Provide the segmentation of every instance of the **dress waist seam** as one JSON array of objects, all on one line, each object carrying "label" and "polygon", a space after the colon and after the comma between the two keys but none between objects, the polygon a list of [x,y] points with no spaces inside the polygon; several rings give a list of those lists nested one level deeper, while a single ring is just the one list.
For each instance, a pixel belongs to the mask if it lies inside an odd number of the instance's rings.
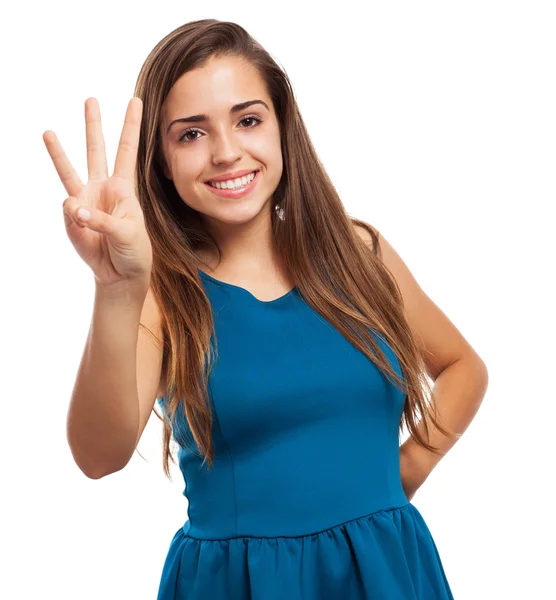
[{"label": "dress waist seam", "polygon": [[359,517],[354,518],[339,524],[314,532],[299,535],[281,536],[257,536],[253,535],[245,536],[237,536],[222,538],[202,538],[190,535],[188,532],[183,533],[185,537],[194,540],[205,542],[222,542],[241,539],[267,539],[271,540],[280,539],[297,539],[320,535],[324,533],[332,531],[360,521],[371,519],[379,514],[383,515],[406,509],[413,506],[410,501],[400,506],[378,510]]}]

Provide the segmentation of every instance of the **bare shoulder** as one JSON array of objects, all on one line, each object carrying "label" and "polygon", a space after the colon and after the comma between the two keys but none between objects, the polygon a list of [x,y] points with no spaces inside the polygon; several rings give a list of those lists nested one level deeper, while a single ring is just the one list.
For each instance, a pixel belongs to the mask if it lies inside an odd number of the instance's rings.
[{"label": "bare shoulder", "polygon": [[[435,380],[442,371],[455,362],[462,359],[469,359],[483,368],[484,364],[482,360],[450,319],[435,303],[422,288],[404,261],[381,233],[378,251],[382,262],[396,281],[402,296],[404,314],[415,338],[421,340],[426,351],[426,360],[428,375]],[[378,241],[379,231],[365,223],[366,227],[354,225],[357,232],[365,242],[374,243],[374,236]]]},{"label": "bare shoulder", "polygon": [[369,224],[361,220],[353,219],[352,221],[354,229],[359,236],[375,253],[375,254],[380,253],[379,232],[376,228]]}]

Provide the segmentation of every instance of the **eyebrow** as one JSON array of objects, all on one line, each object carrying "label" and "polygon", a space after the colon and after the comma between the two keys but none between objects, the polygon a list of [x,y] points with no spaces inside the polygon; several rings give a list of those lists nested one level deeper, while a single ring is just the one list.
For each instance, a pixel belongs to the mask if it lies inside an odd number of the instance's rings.
[{"label": "eyebrow", "polygon": [[[205,114],[193,115],[195,116],[185,117],[179,118],[174,120],[167,126],[167,134],[174,123],[189,123],[210,122],[210,117]],[[234,105],[230,110],[230,114],[234,114],[241,111],[250,106],[256,104],[260,104],[265,106],[267,110],[270,110],[267,104],[263,100],[257,99],[247,101]]]}]

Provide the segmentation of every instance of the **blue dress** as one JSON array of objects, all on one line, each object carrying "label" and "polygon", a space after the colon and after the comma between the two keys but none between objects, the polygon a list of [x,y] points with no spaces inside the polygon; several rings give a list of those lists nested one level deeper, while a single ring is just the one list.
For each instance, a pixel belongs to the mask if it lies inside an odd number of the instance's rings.
[{"label": "blue dress", "polygon": [[[157,600],[454,600],[435,544],[421,513],[408,500],[401,485],[398,429],[406,397],[369,360],[303,300],[297,288],[272,301],[261,301],[244,288],[220,281],[199,270],[202,281],[213,308],[218,355],[208,383],[213,414],[214,466],[210,472],[198,455],[179,446],[178,461],[186,486],[183,493],[188,501],[188,519],[174,534],[164,563]],[[373,334],[398,374],[402,375],[397,359],[382,337]],[[190,430],[182,413],[173,434],[178,443]],[[164,409],[164,397],[157,400]]]}]

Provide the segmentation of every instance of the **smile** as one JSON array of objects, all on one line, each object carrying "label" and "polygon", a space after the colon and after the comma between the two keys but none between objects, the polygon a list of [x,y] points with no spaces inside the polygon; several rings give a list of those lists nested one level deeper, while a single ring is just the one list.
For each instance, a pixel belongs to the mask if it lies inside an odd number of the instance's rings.
[{"label": "smile", "polygon": [[[241,183],[239,187],[225,188],[217,188],[212,184],[205,182],[204,185],[213,193],[221,197],[234,198],[242,197],[252,191],[256,184],[259,178],[260,171],[255,171],[254,174],[251,174],[241,179],[246,181],[245,185]],[[222,184],[227,183],[229,182],[222,182]]]}]

